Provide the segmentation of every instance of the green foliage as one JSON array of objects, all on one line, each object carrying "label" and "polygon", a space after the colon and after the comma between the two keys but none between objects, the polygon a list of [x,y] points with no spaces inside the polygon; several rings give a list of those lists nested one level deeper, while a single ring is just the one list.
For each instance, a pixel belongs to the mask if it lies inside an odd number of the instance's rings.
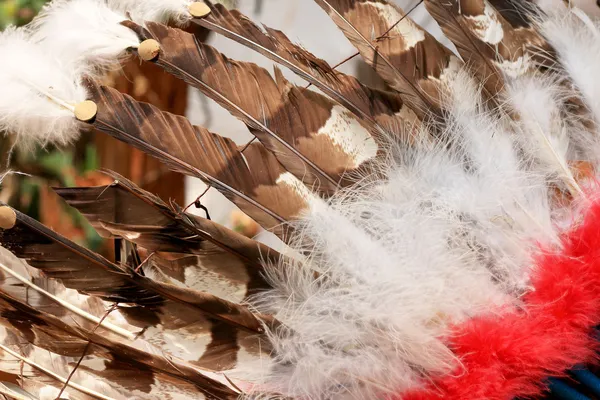
[{"label": "green foliage", "polygon": [[34,17],[47,0],[3,0],[0,4],[0,30],[10,25],[15,25],[19,26],[27,23]]}]

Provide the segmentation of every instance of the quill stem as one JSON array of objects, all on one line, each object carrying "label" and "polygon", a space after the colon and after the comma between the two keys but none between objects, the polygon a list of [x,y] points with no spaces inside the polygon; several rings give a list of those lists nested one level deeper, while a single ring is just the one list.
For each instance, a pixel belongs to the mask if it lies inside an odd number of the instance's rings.
[{"label": "quill stem", "polygon": [[[29,359],[18,354],[2,344],[0,344],[0,350],[5,352],[23,362],[37,369],[47,375],[65,384],[66,379],[54,373],[40,365]],[[86,388],[70,381],[68,385],[79,391],[101,400],[116,400],[111,397],[106,396],[102,394]]]},{"label": "quill stem", "polygon": [[18,274],[0,262],[0,269],[7,273],[24,284],[30,287],[36,291],[42,294],[63,307],[85,319],[101,326],[113,332],[118,335],[130,340],[135,340],[135,336],[134,334],[107,321],[102,321],[97,317],[86,312],[59,298],[44,290]]}]

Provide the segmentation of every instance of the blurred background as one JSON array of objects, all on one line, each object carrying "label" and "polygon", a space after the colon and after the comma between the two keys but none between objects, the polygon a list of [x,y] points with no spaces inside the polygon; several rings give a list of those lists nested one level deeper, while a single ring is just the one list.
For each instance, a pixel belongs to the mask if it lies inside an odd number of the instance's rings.
[{"label": "blurred background", "polygon": [[[52,191],[53,186],[99,186],[110,184],[111,180],[100,172],[102,168],[111,169],[132,180],[143,188],[158,195],[166,201],[173,200],[183,206],[193,203],[201,194],[200,203],[208,209],[212,219],[250,236],[255,236],[268,243],[272,240],[270,235],[260,231],[256,224],[244,217],[233,205],[214,189],[208,189],[201,181],[170,172],[164,165],[140,152],[106,135],[90,132],[83,135],[77,143],[67,148],[48,148],[25,151],[16,147],[9,133],[0,134],[0,173],[9,169],[29,175],[9,174],[4,177],[0,193],[0,200],[39,220],[53,229],[79,243],[106,254],[112,252],[112,244],[104,243],[85,220],[61,201]],[[109,85],[142,101],[151,103],[166,111],[187,116],[195,124],[204,126],[212,131],[232,138],[241,145],[252,138],[247,128],[227,112],[195,90],[151,64],[132,59],[124,64],[123,70],[110,73],[104,80],[104,84]],[[229,7],[236,6],[246,15],[273,28],[282,30],[294,41],[301,44],[316,55],[335,65],[356,52],[316,3],[306,0],[221,0]],[[30,21],[44,5],[45,0],[0,0],[0,29],[12,24],[23,25]],[[188,30],[197,30],[198,35],[231,58],[253,62],[272,70],[272,63],[259,55],[227,39],[192,26]],[[370,68],[356,57],[339,68],[343,72],[356,75],[372,86],[383,87],[382,83]],[[406,11],[417,6],[410,16],[439,38],[439,28],[427,17],[424,7],[419,0],[397,0],[398,4]],[[287,78],[299,85],[307,84],[288,71],[284,71]],[[205,215],[203,210],[192,207],[190,211]]]}]

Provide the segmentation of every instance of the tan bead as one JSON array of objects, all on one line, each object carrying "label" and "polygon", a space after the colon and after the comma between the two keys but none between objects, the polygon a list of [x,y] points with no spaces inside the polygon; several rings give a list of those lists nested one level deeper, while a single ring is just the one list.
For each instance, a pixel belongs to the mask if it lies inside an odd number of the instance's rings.
[{"label": "tan bead", "polygon": [[90,122],[95,118],[97,114],[98,108],[95,102],[87,100],[81,103],[80,103],[75,106],[75,116],[79,121],[86,122]]},{"label": "tan bead", "polygon": [[160,51],[160,43],[153,39],[148,39],[143,41],[138,48],[138,53],[141,59],[145,61],[152,61],[156,59],[159,55]]},{"label": "tan bead", "polygon": [[195,2],[190,5],[188,9],[191,15],[196,18],[202,18],[206,16],[211,13],[211,10],[208,5],[207,5],[203,2]]},{"label": "tan bead", "polygon": [[2,206],[0,209],[0,229],[11,229],[16,225],[17,218],[16,214],[14,210],[7,206]]}]

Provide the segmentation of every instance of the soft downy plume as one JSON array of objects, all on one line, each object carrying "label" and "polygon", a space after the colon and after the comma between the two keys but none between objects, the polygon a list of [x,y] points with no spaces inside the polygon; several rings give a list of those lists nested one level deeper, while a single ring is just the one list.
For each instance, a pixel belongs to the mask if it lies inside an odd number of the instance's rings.
[{"label": "soft downy plume", "polygon": [[189,6],[195,1],[187,0],[107,0],[108,5],[113,9],[127,15],[135,22],[142,25],[147,21],[158,22],[162,23],[173,22],[179,25],[184,25],[190,21],[192,17],[189,11]]},{"label": "soft downy plume", "polygon": [[[293,224],[297,233],[291,245],[298,253],[310,255],[304,261],[285,264],[271,270],[270,281],[274,288],[254,300],[261,311],[274,314],[293,333],[271,332],[279,362],[264,379],[267,385],[291,397],[330,398],[347,393],[351,398],[366,399],[417,387],[426,379],[449,373],[461,365],[441,339],[449,326],[479,315],[493,312],[517,304],[519,295],[528,289],[528,278],[537,242],[552,245],[556,242],[544,173],[528,170],[517,154],[514,138],[501,122],[485,112],[478,86],[462,71],[447,81],[448,124],[441,134],[444,139],[437,146],[427,142],[391,146],[390,157],[382,163],[379,173],[367,178],[328,202],[314,201],[306,218]],[[315,282],[313,271],[321,272],[323,279]]]},{"label": "soft downy plume", "polygon": [[16,134],[20,144],[29,145],[36,142],[42,145],[53,143],[64,145],[70,143],[79,136],[79,125],[74,116],[74,106],[86,100],[86,92],[80,81],[80,76],[73,66],[65,63],[53,54],[45,51],[40,45],[33,43],[27,32],[22,29],[9,28],[0,35],[0,53],[6,55],[0,66],[0,86],[2,90],[0,97],[0,130]]},{"label": "soft downy plume", "polygon": [[571,125],[565,117],[566,91],[559,83],[547,77],[532,75],[508,79],[507,89],[508,105],[513,113],[518,114],[518,118],[512,124],[520,146],[525,155],[529,157],[530,168],[534,169],[545,175],[549,181],[554,182],[575,196],[583,194],[570,169],[569,161],[581,156],[576,150],[581,147],[589,133],[580,128],[576,121]]},{"label": "soft downy plume", "polygon": [[32,33],[33,40],[39,43],[46,49],[65,62],[72,62],[74,67],[82,70],[89,74],[109,68],[118,68],[120,60],[126,56],[128,48],[137,48],[140,42],[137,36],[132,30],[120,23],[127,20],[126,16],[109,8],[104,0],[55,0],[44,7],[40,15],[33,20],[29,27]]},{"label": "soft downy plume", "polygon": [[594,116],[595,122],[600,124],[600,84],[597,67],[600,62],[600,25],[597,21],[593,21],[586,16],[582,15],[580,10],[575,9],[560,13],[553,13],[538,19],[537,23],[540,30],[556,51],[561,65],[556,68],[562,68],[566,74],[570,77],[571,81],[581,94],[583,100]]}]

